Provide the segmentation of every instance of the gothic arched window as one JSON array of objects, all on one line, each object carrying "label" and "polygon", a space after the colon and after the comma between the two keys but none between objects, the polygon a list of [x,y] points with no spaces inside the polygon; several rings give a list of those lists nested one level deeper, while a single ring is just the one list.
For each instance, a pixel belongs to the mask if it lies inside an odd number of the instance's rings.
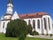
[{"label": "gothic arched window", "polygon": [[33,27],[35,30],[35,20],[33,20]]},{"label": "gothic arched window", "polygon": [[3,29],[5,25],[5,22],[3,22]]},{"label": "gothic arched window", "polygon": [[28,22],[29,26],[30,24],[30,19]]},{"label": "gothic arched window", "polygon": [[50,30],[50,19],[48,17],[48,24]]},{"label": "gothic arched window", "polygon": [[44,24],[46,30],[47,28],[46,23],[46,19],[44,17]]},{"label": "gothic arched window", "polygon": [[40,28],[40,20],[38,20],[37,24],[38,22],[38,28]]}]

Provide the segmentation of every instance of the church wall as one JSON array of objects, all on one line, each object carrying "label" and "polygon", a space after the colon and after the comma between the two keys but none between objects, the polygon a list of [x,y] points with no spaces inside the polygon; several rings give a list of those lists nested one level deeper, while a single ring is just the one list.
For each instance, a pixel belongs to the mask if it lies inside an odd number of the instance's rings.
[{"label": "church wall", "polygon": [[[27,23],[28,24],[29,19],[32,26],[33,28],[33,20],[37,21],[35,23],[35,31],[39,32],[39,34],[43,34],[41,33],[46,34],[52,34],[52,28],[53,30],[52,25],[52,20],[50,16],[49,15],[45,15],[41,18],[34,18],[24,19]],[[40,29],[38,29],[37,20],[40,20]],[[44,21],[44,17],[46,20],[46,28],[48,29],[45,29]],[[50,20],[49,19],[50,23],[50,30],[49,28],[48,24],[49,26],[48,21],[48,17]]]},{"label": "church wall", "polygon": [[[41,22],[41,18],[36,18],[36,30],[40,35],[41,33],[41,28],[42,30],[41,26],[42,28]],[[40,28],[38,28],[38,27],[38,19],[40,22],[40,26],[39,24]]]},{"label": "church wall", "polygon": [[[42,17],[43,25],[43,30],[44,34],[52,34],[52,21],[51,23],[52,20],[50,16],[49,15],[45,15]],[[46,20],[46,28],[48,29],[45,29],[44,21],[44,17]],[[49,27],[48,24],[49,26],[48,21],[48,17],[50,20],[50,30]]]},{"label": "church wall", "polygon": [[53,34],[53,32],[52,21],[51,17],[49,17],[50,19],[50,27],[49,34]]},{"label": "church wall", "polygon": [[6,31],[7,25],[9,21],[1,21],[0,32],[1,33],[6,33]]},{"label": "church wall", "polygon": [[[28,19],[24,19],[24,22],[25,20],[28,26],[29,23],[28,22],[30,19],[30,23],[33,28],[33,20],[35,20],[35,31],[37,31],[40,35],[41,33],[41,25],[42,27],[41,22],[41,18],[30,18]],[[39,20],[40,22],[40,30],[38,27],[37,21]],[[34,29],[31,30],[34,31]]]}]

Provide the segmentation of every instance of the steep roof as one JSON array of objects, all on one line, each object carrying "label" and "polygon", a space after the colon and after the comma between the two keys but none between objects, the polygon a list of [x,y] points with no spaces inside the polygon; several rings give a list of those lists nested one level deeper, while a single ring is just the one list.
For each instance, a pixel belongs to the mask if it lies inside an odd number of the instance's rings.
[{"label": "steep roof", "polygon": [[36,12],[36,13],[24,14],[18,16],[22,19],[29,18],[40,18],[44,15],[49,15],[45,12]]},{"label": "steep roof", "polygon": [[12,20],[17,19],[19,19],[19,16],[17,12],[15,11],[14,15],[12,16]]}]

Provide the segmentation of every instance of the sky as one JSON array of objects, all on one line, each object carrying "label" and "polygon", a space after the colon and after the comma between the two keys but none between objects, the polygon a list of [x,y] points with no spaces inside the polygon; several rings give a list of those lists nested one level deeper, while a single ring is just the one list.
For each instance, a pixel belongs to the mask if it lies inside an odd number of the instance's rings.
[{"label": "sky", "polygon": [[[53,20],[53,0],[12,0],[13,2],[13,12],[16,11],[17,11],[18,14],[25,14],[38,12],[45,12],[49,14],[52,18]],[[5,13],[6,15],[7,5],[9,0],[0,0],[0,19]]]}]

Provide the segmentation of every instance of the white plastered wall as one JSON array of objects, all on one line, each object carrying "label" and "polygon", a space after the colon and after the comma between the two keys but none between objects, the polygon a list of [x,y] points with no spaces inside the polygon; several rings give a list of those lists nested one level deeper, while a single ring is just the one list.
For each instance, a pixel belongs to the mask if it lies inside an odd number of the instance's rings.
[{"label": "white plastered wall", "polygon": [[[53,34],[52,33],[52,20],[50,16],[48,15],[43,15],[45,16],[42,16],[43,25],[43,29],[44,35],[45,33],[46,35],[48,30],[48,34]],[[47,32],[44,25],[44,17],[46,20],[46,27],[47,25],[46,29],[47,27]],[[50,20],[50,28],[49,30],[48,21],[48,17]]]},{"label": "white plastered wall", "polygon": [[[28,21],[30,20],[31,25],[33,28],[33,20],[35,20],[35,31],[36,31],[40,34],[42,34],[41,29],[41,25],[42,27],[41,22],[41,18],[27,18],[29,19],[24,19],[24,22],[25,20],[28,26]],[[40,30],[38,27],[37,21],[39,20],[40,22]],[[34,31],[34,29],[31,30]]]},{"label": "white plastered wall", "polygon": [[[6,33],[6,30],[8,22],[9,22],[11,21],[1,21],[0,29],[0,33]],[[5,22],[4,27],[3,29],[3,23]]]}]

